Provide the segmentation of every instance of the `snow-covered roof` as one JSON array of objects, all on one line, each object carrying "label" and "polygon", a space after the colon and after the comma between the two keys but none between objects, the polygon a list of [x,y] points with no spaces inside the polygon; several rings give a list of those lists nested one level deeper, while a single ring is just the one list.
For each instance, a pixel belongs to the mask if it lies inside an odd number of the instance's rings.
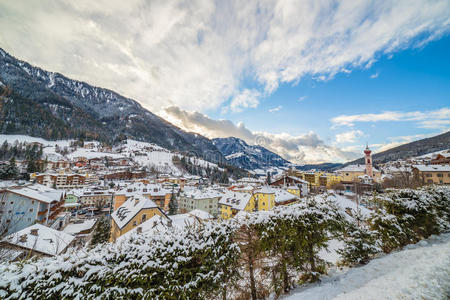
[{"label": "snow-covered roof", "polygon": [[[362,164],[357,164],[359,165],[349,165],[345,167],[338,170],[338,172],[365,172],[366,168],[366,166]],[[374,167],[372,168],[373,172],[378,172],[380,171],[375,168]]]},{"label": "snow-covered roof", "polygon": [[253,195],[249,193],[241,192],[234,192],[230,191],[230,192],[225,193],[222,197],[219,202],[219,204],[230,206],[235,209],[239,210],[243,210],[246,206]]},{"label": "snow-covered roof", "polygon": [[[67,247],[74,239],[75,237],[67,233],[50,228],[40,224],[35,224],[5,237],[2,241],[17,246],[29,249],[50,255],[57,255],[64,251]],[[33,230],[37,230],[37,235],[32,234]]]},{"label": "snow-covered roof", "polygon": [[137,213],[143,209],[158,208],[158,206],[151,200],[143,196],[138,194],[134,194],[128,199],[115,211],[111,215],[114,220],[119,228],[123,228]]},{"label": "snow-covered roof", "polygon": [[200,219],[204,220],[213,219],[214,217],[209,213],[205,211],[199,209],[195,209],[191,211],[188,214],[192,215]]},{"label": "snow-covered roof", "polygon": [[254,191],[254,193],[268,194],[272,194],[275,193],[275,189],[268,186],[264,186],[260,188],[259,188]]},{"label": "snow-covered roof", "polygon": [[40,184],[33,184],[25,186],[17,187],[13,187],[6,189],[9,191],[23,196],[29,198],[42,202],[49,203],[56,201],[60,201],[61,197],[63,193],[61,190],[57,190]]},{"label": "snow-covered roof", "polygon": [[79,224],[70,224],[64,228],[63,232],[73,235],[75,235],[83,231],[92,229],[94,226],[97,220],[98,219],[87,219],[89,220],[84,220],[84,222]]},{"label": "snow-covered roof", "polygon": [[116,193],[116,195],[121,195],[130,196],[137,193],[142,194],[148,194],[154,196],[164,196],[167,194],[171,193],[171,191],[162,187],[160,184],[157,184],[153,183],[147,184],[140,182],[134,182]]},{"label": "snow-covered roof", "polygon": [[308,182],[298,177],[294,176],[286,176],[294,180],[295,181],[303,183],[308,184]]},{"label": "snow-covered roof", "polygon": [[185,196],[190,198],[197,199],[205,199],[221,197],[223,195],[223,191],[220,191],[216,189],[211,188],[199,189],[195,187],[186,187],[183,192]]},{"label": "snow-covered roof", "polygon": [[413,165],[412,167],[417,169],[422,172],[450,172],[450,165]]},{"label": "snow-covered roof", "polygon": [[293,199],[297,200],[300,198],[284,190],[280,189],[276,189],[275,194],[275,202],[277,203],[281,203],[287,201],[293,200]]},{"label": "snow-covered roof", "polygon": [[129,231],[124,234],[117,239],[117,242],[125,241],[126,240],[131,236],[136,233],[137,233],[139,229],[142,233],[147,233],[165,230],[165,229],[169,227],[170,220],[168,218],[162,217],[159,215],[154,215],[153,217]]}]

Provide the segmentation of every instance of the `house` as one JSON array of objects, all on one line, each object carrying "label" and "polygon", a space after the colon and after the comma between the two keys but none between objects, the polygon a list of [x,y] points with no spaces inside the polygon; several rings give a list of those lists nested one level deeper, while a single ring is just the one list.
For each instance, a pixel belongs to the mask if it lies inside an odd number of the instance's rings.
[{"label": "house", "polygon": [[48,257],[58,255],[64,253],[73,242],[75,237],[71,235],[40,224],[35,224],[7,236],[2,240],[0,242],[0,248],[4,248],[22,252],[14,258],[16,259],[34,256],[41,256]]},{"label": "house", "polygon": [[375,169],[372,165],[372,160],[371,151],[367,145],[364,151],[365,157],[365,165],[356,164],[358,165],[349,165],[337,171],[340,176],[342,177],[342,181],[347,183],[354,182],[360,182],[361,176],[367,175],[372,178],[372,181],[379,183],[381,182],[381,171]]},{"label": "house", "polygon": [[430,159],[430,164],[435,165],[450,165],[450,152],[441,152],[443,153],[439,153],[432,157],[431,161]]},{"label": "house", "polygon": [[80,205],[87,206],[103,207],[103,206],[112,204],[114,191],[107,189],[96,189],[78,189],[70,190],[66,195],[66,204],[71,203],[79,203]]},{"label": "house", "polygon": [[268,210],[272,209],[275,205],[275,190],[272,188],[266,186],[256,190],[252,193],[240,192],[229,191],[224,194],[219,202],[220,211],[220,215],[222,219],[228,219],[233,217],[241,211],[251,212],[255,211],[264,210]]},{"label": "house", "polygon": [[10,234],[23,229],[37,222],[43,224],[49,225],[53,224],[63,210],[64,198],[63,192],[38,184],[10,187],[0,190],[0,227],[4,229]]},{"label": "house", "polygon": [[79,188],[90,185],[98,183],[98,177],[87,174],[81,175],[83,174],[69,173],[43,173],[39,174],[32,174],[29,179],[37,182],[37,183],[45,185],[49,187],[53,187],[57,189],[68,189]]},{"label": "house", "polygon": [[112,213],[111,236],[111,241],[116,241],[117,238],[141,224],[156,215],[159,215],[163,217],[167,217],[164,212],[156,203],[149,199],[141,195],[135,194],[127,199],[117,210]]},{"label": "house", "polygon": [[159,215],[154,215],[153,217],[137,226],[121,236],[117,240],[117,242],[122,242],[126,241],[133,235],[150,234],[163,231],[169,228],[174,228],[183,229],[189,226],[193,226],[207,222],[213,218],[213,216],[204,211],[194,210],[189,213],[183,214],[178,214],[166,217]]},{"label": "house", "polygon": [[288,205],[292,204],[299,201],[300,200],[299,196],[296,195],[283,189],[276,189],[275,192],[274,201],[275,199],[275,206]]},{"label": "house", "polygon": [[136,194],[142,195],[147,198],[152,200],[161,208],[168,211],[168,207],[172,191],[164,188],[159,184],[146,184],[142,182],[135,182],[128,185],[114,194],[114,198],[113,203],[114,210],[118,209],[128,198]]},{"label": "house", "polygon": [[450,165],[413,165],[412,167],[413,177],[417,180],[423,184],[450,184]]},{"label": "house", "polygon": [[[290,176],[285,174],[275,179],[270,185],[276,187],[291,187],[288,191],[300,197],[303,197],[307,195],[309,191],[308,187],[309,185],[308,181],[307,181],[295,176]],[[297,191],[294,187],[298,187]]]},{"label": "house", "polygon": [[214,216],[217,216],[219,213],[219,201],[223,194],[223,192],[216,189],[210,188],[199,189],[190,187],[185,189],[178,199],[178,206],[179,210],[183,213],[188,212],[199,209],[209,213]]}]

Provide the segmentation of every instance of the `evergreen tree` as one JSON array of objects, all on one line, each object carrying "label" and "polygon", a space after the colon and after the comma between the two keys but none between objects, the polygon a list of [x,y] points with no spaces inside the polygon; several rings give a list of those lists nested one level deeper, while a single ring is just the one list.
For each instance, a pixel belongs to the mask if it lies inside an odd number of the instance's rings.
[{"label": "evergreen tree", "polygon": [[110,220],[106,217],[102,216],[98,221],[96,226],[90,243],[90,247],[93,248],[97,245],[99,244],[103,244],[109,241],[111,229],[111,224]]},{"label": "evergreen tree", "polygon": [[271,172],[267,172],[267,184],[270,185],[271,183]]},{"label": "evergreen tree", "polygon": [[172,191],[169,204],[169,215],[174,215],[176,214],[178,210],[178,207],[177,198],[175,197],[174,190],[172,187]]},{"label": "evergreen tree", "polygon": [[378,244],[377,237],[375,232],[370,231],[368,228],[355,226],[354,224],[349,224],[348,229],[347,227],[346,237],[344,238],[345,244],[344,248],[337,251],[343,259],[344,264],[350,265],[357,264],[366,264],[371,258],[375,254],[382,251]]}]

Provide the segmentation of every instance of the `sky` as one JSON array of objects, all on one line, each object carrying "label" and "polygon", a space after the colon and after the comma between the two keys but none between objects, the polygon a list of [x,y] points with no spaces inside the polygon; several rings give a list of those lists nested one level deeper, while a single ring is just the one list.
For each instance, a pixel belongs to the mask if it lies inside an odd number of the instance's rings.
[{"label": "sky", "polygon": [[98,1],[7,0],[0,2],[0,47],[16,57],[48,70],[61,73],[69,77],[113,90],[137,101],[146,108],[185,130],[200,133],[210,138],[236,136],[251,144],[259,144],[296,163],[344,162],[361,156],[367,142],[376,153],[401,144],[446,132],[450,127],[450,0],[366,1],[285,0],[261,1],[162,0]]}]

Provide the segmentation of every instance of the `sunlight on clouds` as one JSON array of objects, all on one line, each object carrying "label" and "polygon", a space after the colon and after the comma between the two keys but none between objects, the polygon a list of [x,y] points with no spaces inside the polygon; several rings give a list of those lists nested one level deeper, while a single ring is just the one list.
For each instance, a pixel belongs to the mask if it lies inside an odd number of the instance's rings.
[{"label": "sunlight on clouds", "polygon": [[365,114],[347,115],[341,115],[331,119],[334,129],[338,126],[354,126],[355,123],[360,122],[380,122],[384,121],[407,122],[416,121],[419,127],[431,129],[446,129],[450,119],[450,108],[442,108],[442,109],[432,111],[398,112],[389,112]]},{"label": "sunlight on clouds", "polygon": [[287,133],[274,133],[251,131],[242,123],[235,124],[228,120],[214,120],[203,114],[198,112],[190,112],[180,109],[179,107],[171,106],[160,111],[159,115],[176,125],[186,130],[201,134],[209,138],[228,137],[232,136],[240,138],[252,145],[257,144],[262,146],[278,154],[289,161],[296,163],[317,163],[333,161],[344,162],[360,156],[360,151],[355,152],[351,151],[345,151],[333,146],[326,145],[315,132],[310,132],[300,135],[294,136]]},{"label": "sunlight on clouds", "polygon": [[[431,3],[427,0],[378,2],[332,1],[220,1],[216,2],[199,0],[189,1],[138,0],[128,1],[4,1],[0,3],[1,19],[0,46],[22,59],[46,68],[92,84],[112,89],[135,99],[148,108],[156,111],[168,105],[175,105],[188,110],[206,111],[223,107],[235,112],[257,107],[260,98],[274,92],[283,83],[297,83],[304,75],[310,75],[317,80],[327,80],[337,73],[370,66],[382,54],[390,55],[397,50],[413,46],[420,46],[445,34],[449,29],[448,14],[450,3],[444,0]],[[242,83],[248,79],[256,81],[257,86],[248,90]]]}]

